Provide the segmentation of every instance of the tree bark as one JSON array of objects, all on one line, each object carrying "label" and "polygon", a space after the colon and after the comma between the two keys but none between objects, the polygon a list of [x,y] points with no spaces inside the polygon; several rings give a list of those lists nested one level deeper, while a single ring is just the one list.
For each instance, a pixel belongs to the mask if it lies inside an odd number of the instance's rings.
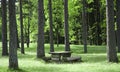
[{"label": "tree bark", "polygon": [[65,14],[64,19],[64,25],[65,37],[65,51],[70,51],[69,38],[69,30],[68,17],[68,0],[64,0],[64,16]]},{"label": "tree bark", "polygon": [[100,35],[101,35],[101,31],[100,20],[100,0],[94,0],[95,2],[95,22],[97,27],[95,28],[97,28],[96,32],[97,36],[96,39],[96,43],[97,45],[101,45],[102,43],[102,39]]},{"label": "tree bark", "polygon": [[56,39],[57,47],[59,47],[59,41],[60,43],[59,38],[60,36],[59,31],[60,29],[58,24],[56,24],[57,26],[56,27],[56,31],[55,29],[56,33]]},{"label": "tree bark", "polygon": [[54,48],[53,37],[53,27],[52,14],[52,2],[53,1],[49,0],[49,5],[48,3],[49,7],[49,21],[50,31],[49,35],[50,39],[50,52],[54,52]]},{"label": "tree bark", "polygon": [[10,30],[9,37],[10,40],[9,45],[9,68],[14,69],[18,69],[18,64],[17,51],[17,34],[16,31],[17,33],[16,28],[17,30],[16,26],[17,28],[16,24],[17,26],[16,22],[16,18],[15,14],[16,16],[15,7],[15,0],[9,0],[8,4],[9,6],[9,32]]},{"label": "tree bark", "polygon": [[44,45],[44,21],[45,23],[44,16],[44,4],[43,0],[38,0],[38,37],[37,50],[37,58],[43,58],[45,56]]},{"label": "tree bark", "polygon": [[19,42],[18,33],[17,26],[16,24],[16,29],[17,33],[16,31],[17,43],[17,48],[20,48]]},{"label": "tree bark", "polygon": [[85,0],[81,0],[83,1],[83,9],[82,16],[83,26],[82,25],[83,29],[82,33],[83,31],[82,35],[84,47],[84,53],[87,53],[87,20],[86,16],[87,18],[86,9],[86,1]]},{"label": "tree bark", "polygon": [[8,48],[7,43],[8,45],[7,40],[7,7],[6,0],[2,0],[1,3],[2,8],[1,6],[2,10],[2,56],[8,56]]},{"label": "tree bark", "polygon": [[109,62],[118,62],[118,59],[116,49],[116,45],[115,36],[114,23],[114,7],[113,0],[106,0],[106,6],[107,4],[106,8],[106,12],[107,24],[107,57]]},{"label": "tree bark", "polygon": [[30,39],[30,14],[29,12],[28,19],[28,23],[27,36],[27,46],[29,49]]},{"label": "tree bark", "polygon": [[23,16],[22,5],[22,0],[20,0],[20,23],[21,35],[21,53],[24,54],[25,54],[24,49],[24,40],[23,27],[23,19],[22,14]]},{"label": "tree bark", "polygon": [[116,7],[117,11],[116,15],[117,25],[117,40],[118,52],[120,52],[120,0],[116,0],[116,5],[117,9]]}]

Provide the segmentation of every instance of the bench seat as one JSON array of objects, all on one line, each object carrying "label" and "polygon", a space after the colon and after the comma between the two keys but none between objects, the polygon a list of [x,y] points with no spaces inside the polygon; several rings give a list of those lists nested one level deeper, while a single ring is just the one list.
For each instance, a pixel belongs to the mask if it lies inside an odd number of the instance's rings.
[{"label": "bench seat", "polygon": [[60,61],[60,59],[58,58],[51,58],[51,60],[56,61]]},{"label": "bench seat", "polygon": [[79,61],[81,60],[81,57],[64,57],[63,60],[66,61],[70,62]]}]

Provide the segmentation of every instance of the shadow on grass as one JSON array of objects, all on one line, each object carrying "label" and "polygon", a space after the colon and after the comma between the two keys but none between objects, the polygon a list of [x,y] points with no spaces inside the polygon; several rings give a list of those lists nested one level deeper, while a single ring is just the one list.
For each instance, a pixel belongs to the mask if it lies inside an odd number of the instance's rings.
[{"label": "shadow on grass", "polygon": [[[106,53],[106,46],[93,46],[95,45],[92,46],[88,45],[87,50],[88,48],[88,53],[86,54],[91,53]],[[84,47],[80,45],[71,45],[71,49],[73,53],[80,54],[84,54]]]},{"label": "shadow on grass", "polygon": [[104,55],[98,54],[82,54],[81,56],[83,61],[85,62],[96,63],[101,62],[105,62],[106,60],[106,55],[102,54]]},{"label": "shadow on grass", "polygon": [[57,67],[53,65],[49,65],[51,66],[47,65],[45,66],[36,66],[28,67],[30,66],[26,67],[23,67],[24,70],[13,71],[16,72],[64,72],[64,71],[61,67],[57,66]]},{"label": "shadow on grass", "polygon": [[28,72],[26,70],[20,69],[8,69],[7,72]]},{"label": "shadow on grass", "polygon": [[34,55],[26,54],[22,54],[20,55],[19,53],[18,57],[21,59],[28,58],[34,58],[36,56]]}]

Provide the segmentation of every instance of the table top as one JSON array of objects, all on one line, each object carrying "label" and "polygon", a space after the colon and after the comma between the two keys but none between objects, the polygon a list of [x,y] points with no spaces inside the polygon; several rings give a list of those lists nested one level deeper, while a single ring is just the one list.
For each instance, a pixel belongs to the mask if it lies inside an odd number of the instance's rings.
[{"label": "table top", "polygon": [[73,53],[70,51],[56,51],[54,52],[48,52],[51,54],[60,54],[69,53]]}]

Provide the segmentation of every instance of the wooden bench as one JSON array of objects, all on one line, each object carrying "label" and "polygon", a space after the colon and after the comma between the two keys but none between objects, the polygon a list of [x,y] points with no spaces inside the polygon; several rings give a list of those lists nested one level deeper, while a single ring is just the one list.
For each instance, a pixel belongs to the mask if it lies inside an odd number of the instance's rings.
[{"label": "wooden bench", "polygon": [[47,62],[49,62],[51,59],[51,57],[43,57],[42,59]]},{"label": "wooden bench", "polygon": [[61,55],[59,54],[52,54],[51,56],[51,60],[56,61],[61,61]]},{"label": "wooden bench", "polygon": [[81,57],[63,57],[63,60],[67,62],[72,62],[81,61]]}]

